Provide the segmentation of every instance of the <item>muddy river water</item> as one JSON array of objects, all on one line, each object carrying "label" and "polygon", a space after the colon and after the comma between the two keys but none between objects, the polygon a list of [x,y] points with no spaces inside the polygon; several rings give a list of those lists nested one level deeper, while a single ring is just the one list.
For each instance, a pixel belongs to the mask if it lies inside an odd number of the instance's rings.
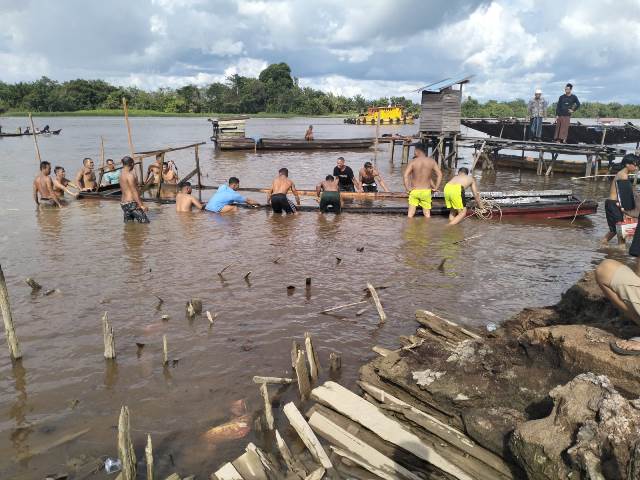
[{"label": "muddy river water", "polygon": [[[153,436],[160,478],[176,471],[204,478],[251,441],[261,440],[254,430],[239,441],[212,444],[201,435],[209,428],[229,420],[231,403],[243,398],[252,414],[262,405],[252,375],[290,376],[290,344],[312,334],[326,377],[329,352],[341,351],[343,368],[338,381],[353,387],[359,366],[373,356],[372,345],[396,347],[398,336],[413,331],[416,308],[429,309],[463,324],[479,326],[501,321],[525,307],[550,304],[589,267],[611,252],[598,248],[598,239],[607,231],[603,213],[578,221],[466,220],[456,227],[445,228],[445,218],[407,220],[404,216],[345,214],[338,216],[304,212],[294,217],[277,217],[265,211],[243,211],[229,218],[207,213],[177,214],[172,205],[150,205],[150,225],[123,224],[119,202],[85,200],[71,201],[65,209],[36,209],[31,198],[31,183],[37,170],[32,138],[0,138],[0,260],[8,284],[16,328],[25,358],[13,366],[3,339],[0,348],[0,478],[39,479],[52,472],[73,472],[74,465],[105,456],[116,456],[116,424],[121,405],[128,405],[139,457],[147,432]],[[338,152],[215,152],[210,141],[200,151],[205,184],[218,184],[235,174],[244,186],[265,186],[283,165],[299,188],[311,188],[332,169],[339,154],[355,169],[374,157],[373,150]],[[74,174],[85,156],[99,158],[100,135],[104,137],[107,156],[118,159],[128,152],[126,131],[122,118],[45,118],[36,123],[62,129],[62,135],[39,139],[42,157]],[[211,128],[204,118],[132,118],[135,148],[142,151],[208,140]],[[343,125],[341,119],[253,119],[248,126],[249,136],[302,136],[307,125],[313,122],[317,138],[374,136],[374,127]],[[574,183],[564,174],[546,180],[527,172],[503,170],[492,174],[477,174],[482,190],[570,188],[586,197],[602,200],[608,186],[603,182]],[[339,316],[319,315],[324,308],[360,300],[367,282],[386,287],[379,292],[389,319],[381,328],[374,307],[356,317],[356,307]],[[114,327],[118,357],[114,367],[103,360],[101,316],[106,310]],[[386,145],[381,145],[376,162],[391,190],[402,190],[401,164],[390,165]],[[185,302],[192,297],[202,298],[205,309],[219,315],[211,329],[206,318],[185,319]],[[169,153],[183,175],[193,168],[192,152]],[[33,294],[23,280],[29,275],[55,294]],[[162,335],[167,334],[170,358],[180,360],[166,369],[162,364]],[[27,124],[24,118],[1,118],[5,132]],[[55,446],[64,436],[87,429],[79,439]],[[383,132],[413,133],[414,126],[383,128]],[[295,398],[295,387],[281,393],[282,401]],[[216,273],[231,263],[222,280]],[[311,289],[305,289],[305,277],[312,277]],[[437,268],[447,258],[443,272]]]}]

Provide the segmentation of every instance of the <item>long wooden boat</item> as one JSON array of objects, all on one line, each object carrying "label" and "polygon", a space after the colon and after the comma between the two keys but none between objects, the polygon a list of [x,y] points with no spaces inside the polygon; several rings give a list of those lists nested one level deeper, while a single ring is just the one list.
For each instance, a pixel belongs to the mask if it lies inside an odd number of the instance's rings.
[{"label": "long wooden boat", "polygon": [[[490,205],[494,218],[511,217],[520,217],[542,219],[550,219],[577,218],[597,213],[597,202],[590,200],[582,200],[574,195],[568,190],[550,190],[544,191],[482,192],[483,198],[491,200]],[[342,211],[349,213],[401,215],[407,215],[407,205],[360,205],[346,204]],[[82,192],[77,198],[120,201],[119,185],[102,186],[97,192]],[[380,194],[362,193],[351,196],[344,192],[346,198],[373,200],[406,198],[406,194],[390,192],[398,196],[377,196]],[[432,215],[449,215],[449,210],[444,205],[442,200],[443,194],[439,192],[434,194],[434,204],[431,211]],[[175,198],[153,198],[142,198],[146,203],[175,204]],[[303,205],[297,208],[302,212],[311,211],[320,211],[317,205]],[[299,193],[310,196],[316,193],[309,190],[303,190]],[[260,192],[264,190],[255,188],[248,191]],[[257,208],[269,208],[269,205],[262,205]],[[470,207],[469,216],[473,215],[473,211]],[[471,197],[471,193],[467,191],[466,196]],[[247,208],[255,208],[248,206],[243,206]],[[419,216],[422,211],[418,210]]]},{"label": "long wooden boat", "polygon": [[219,138],[215,140],[218,147],[222,150],[244,150],[248,149],[263,150],[332,150],[355,149],[363,149],[370,148],[376,140],[372,138],[328,139],[318,139],[311,141],[295,138],[263,138],[256,140],[245,137],[238,138]]},{"label": "long wooden boat", "polygon": [[[0,133],[0,138],[7,137],[33,136],[32,135],[34,134],[30,132],[31,133]],[[36,135],[46,135],[44,136],[53,135],[59,135],[62,129],[57,129],[59,130],[51,130],[48,132],[36,132]]]},{"label": "long wooden boat", "polygon": [[[586,125],[578,121],[572,121],[569,130],[567,143],[574,144],[584,143],[589,144],[604,144],[608,145],[640,142],[640,128],[629,121],[623,125]],[[516,140],[529,139],[528,124],[524,119],[480,119],[464,118],[460,121],[464,126],[487,134],[494,137]],[[543,122],[542,129],[542,140],[546,142],[554,142],[555,122]]]},{"label": "long wooden boat", "polygon": [[[496,167],[503,168],[521,169],[537,171],[538,162],[538,158],[516,155],[505,155],[501,154],[492,160]],[[555,160],[553,167],[554,174],[559,173],[574,174],[584,175],[586,164],[584,161],[562,160]],[[545,172],[550,162],[550,158],[545,158]],[[603,168],[597,173],[607,173],[607,169]]]}]

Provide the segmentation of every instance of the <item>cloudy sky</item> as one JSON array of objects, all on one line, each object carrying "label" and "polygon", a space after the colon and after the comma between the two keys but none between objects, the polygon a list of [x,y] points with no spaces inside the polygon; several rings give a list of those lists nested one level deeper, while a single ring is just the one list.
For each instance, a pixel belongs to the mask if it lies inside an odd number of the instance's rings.
[{"label": "cloudy sky", "polygon": [[117,84],[153,89],[161,86],[176,87],[191,83],[203,85],[236,73],[255,77],[268,63],[287,62],[302,84],[350,96],[359,93],[369,98],[392,95],[416,96],[412,91],[428,83],[459,74],[476,75],[466,92],[481,100],[527,98],[535,87],[541,87],[550,98],[560,94],[565,83],[571,80],[580,99],[640,103],[640,61],[640,0],[480,0],[133,0],[90,1],[86,0],[0,0],[0,80],[7,82],[34,80],[44,75],[60,81],[76,78],[101,78]]}]

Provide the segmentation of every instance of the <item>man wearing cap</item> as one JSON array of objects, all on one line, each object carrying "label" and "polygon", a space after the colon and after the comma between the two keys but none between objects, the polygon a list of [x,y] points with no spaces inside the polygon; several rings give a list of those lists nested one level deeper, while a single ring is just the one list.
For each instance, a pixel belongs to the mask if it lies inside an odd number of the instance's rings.
[{"label": "man wearing cap", "polygon": [[530,140],[537,141],[542,141],[542,125],[546,112],[549,103],[542,96],[542,90],[538,88],[535,91],[534,97],[528,102],[528,115],[530,119]]},{"label": "man wearing cap", "polygon": [[556,109],[556,124],[554,136],[554,142],[566,143],[569,130],[571,115],[580,107],[580,103],[576,95],[572,93],[573,84],[567,83],[565,87],[565,93],[559,97]]}]

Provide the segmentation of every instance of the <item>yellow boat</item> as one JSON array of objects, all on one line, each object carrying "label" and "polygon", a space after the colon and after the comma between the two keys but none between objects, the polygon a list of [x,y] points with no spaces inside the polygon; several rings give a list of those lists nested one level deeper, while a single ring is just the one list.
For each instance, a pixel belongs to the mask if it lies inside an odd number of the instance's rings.
[{"label": "yellow boat", "polygon": [[406,112],[405,108],[401,106],[388,106],[384,107],[369,107],[367,113],[363,113],[355,118],[346,118],[343,123],[370,125],[375,125],[379,114],[380,125],[408,124],[413,124],[415,119],[413,115]]}]

